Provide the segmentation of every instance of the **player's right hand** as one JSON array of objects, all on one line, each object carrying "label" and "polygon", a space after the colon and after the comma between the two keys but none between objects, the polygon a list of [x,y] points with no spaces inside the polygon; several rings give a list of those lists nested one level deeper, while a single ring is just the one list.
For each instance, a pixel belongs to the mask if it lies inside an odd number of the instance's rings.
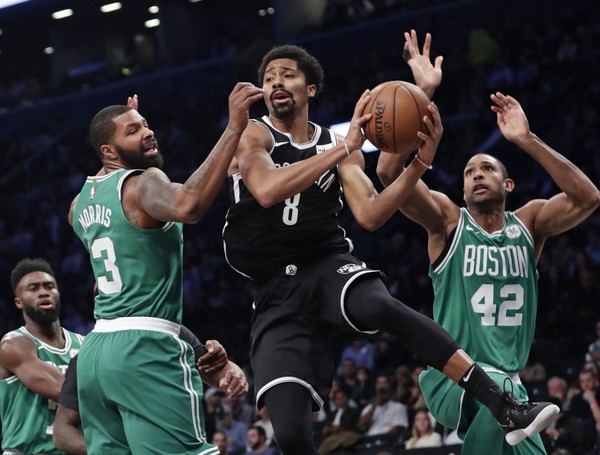
[{"label": "player's right hand", "polygon": [[249,111],[251,104],[262,98],[264,89],[255,86],[251,83],[247,82],[238,82],[229,96],[228,102],[229,106],[229,118],[228,127],[241,134],[248,124],[249,118]]},{"label": "player's right hand", "polygon": [[370,90],[365,90],[360,97],[355,106],[354,112],[350,124],[345,140],[350,152],[350,153],[361,148],[365,140],[365,137],[363,133],[362,126],[371,118],[372,114],[368,113],[364,114],[365,108],[370,99]]},{"label": "player's right hand", "polygon": [[219,388],[224,391],[225,391],[228,398],[238,398],[242,396],[247,392],[249,387],[246,376],[244,374],[240,369],[229,369],[226,374],[219,382]]}]

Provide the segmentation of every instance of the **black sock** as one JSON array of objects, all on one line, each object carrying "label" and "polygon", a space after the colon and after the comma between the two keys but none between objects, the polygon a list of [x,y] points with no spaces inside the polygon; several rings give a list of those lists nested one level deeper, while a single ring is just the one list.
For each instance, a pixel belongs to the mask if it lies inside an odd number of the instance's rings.
[{"label": "black sock", "polygon": [[502,393],[499,387],[481,367],[477,364],[473,364],[465,373],[458,383],[465,391],[475,397],[489,409],[494,416],[498,416],[500,412],[505,406],[505,402],[501,399]]}]

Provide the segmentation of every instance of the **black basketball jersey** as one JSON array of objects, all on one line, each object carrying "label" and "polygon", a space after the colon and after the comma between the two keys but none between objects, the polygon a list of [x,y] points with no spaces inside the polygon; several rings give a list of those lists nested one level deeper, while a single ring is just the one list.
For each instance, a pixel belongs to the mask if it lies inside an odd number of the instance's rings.
[{"label": "black basketball jersey", "polygon": [[[350,239],[346,238],[345,231],[338,225],[338,215],[342,207],[342,191],[337,166],[326,172],[307,189],[269,208],[261,207],[245,185],[239,173],[228,177],[231,202],[223,231],[225,255],[230,266],[238,272],[260,282],[275,273],[293,273],[294,267],[286,268],[290,265],[298,266],[336,252],[351,252],[353,248]],[[336,135],[330,130],[311,123],[315,130],[313,137],[309,142],[300,144],[295,142],[290,135],[275,129],[268,116],[252,121],[264,123],[272,135],[273,146],[269,154],[277,167],[283,167],[308,158],[333,147],[338,143]]]}]

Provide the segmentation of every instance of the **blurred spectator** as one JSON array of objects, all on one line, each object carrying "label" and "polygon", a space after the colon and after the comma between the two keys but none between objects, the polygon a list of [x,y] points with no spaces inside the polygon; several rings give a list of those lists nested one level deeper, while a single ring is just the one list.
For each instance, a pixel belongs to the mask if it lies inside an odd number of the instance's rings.
[{"label": "blurred spectator", "polygon": [[246,455],[258,454],[263,455],[279,455],[279,451],[273,447],[269,447],[266,441],[266,436],[265,432],[263,428],[259,426],[253,426],[247,429],[247,442],[248,450],[243,454]]},{"label": "blurred spectator", "polygon": [[583,427],[579,437],[581,441],[582,449],[586,449],[582,453],[586,453],[585,451],[592,450],[597,444],[598,433],[600,430],[600,408],[599,410],[600,394],[596,371],[589,368],[584,368],[579,374],[579,382],[581,391],[576,395],[572,397],[568,410],[573,417],[578,420],[579,425]]},{"label": "blurred spectator", "polygon": [[274,443],[273,439],[274,437],[274,432],[272,424],[266,406],[263,406],[257,413],[258,419],[252,424],[255,426],[259,426],[263,428],[265,432],[267,446],[272,446]]},{"label": "blurred spectator", "polygon": [[336,412],[325,423],[322,432],[322,442],[318,450],[320,454],[324,454],[329,453],[341,448],[347,448],[352,446],[359,440],[361,436],[358,424],[360,413],[359,409],[350,405],[349,399],[347,393],[341,389],[335,393]]},{"label": "blurred spectator", "polygon": [[343,349],[337,371],[338,374],[342,374],[343,370],[343,362],[347,359],[353,359],[355,367],[360,368],[364,368],[368,370],[373,370],[375,361],[376,349],[374,344],[364,339],[357,339]]},{"label": "blurred spectator", "polygon": [[434,431],[432,423],[427,409],[420,409],[416,411],[412,428],[412,437],[407,442],[405,448],[410,449],[430,447],[442,447],[442,438],[440,434]]},{"label": "blurred spectator", "polygon": [[212,439],[209,439],[213,445],[217,446],[220,455],[231,455],[228,451],[228,440],[226,435],[223,432],[217,431],[213,433]]},{"label": "blurred spectator", "polygon": [[225,405],[228,406],[232,413],[235,420],[243,423],[247,425],[248,427],[252,425],[254,420],[254,407],[247,403],[246,399],[248,395],[243,395],[245,396],[233,398],[227,397],[225,399]]},{"label": "blurred spectator", "polygon": [[226,406],[217,423],[217,430],[225,434],[228,441],[228,453],[231,455],[240,455],[244,453],[246,449],[247,435],[248,425],[244,423],[235,420],[232,411]]},{"label": "blurred spectator", "polygon": [[588,347],[585,358],[585,362],[592,362],[597,366],[595,367],[600,367],[600,320],[596,320],[595,325],[595,332],[596,338]]},{"label": "blurred spectator", "polygon": [[211,440],[217,429],[218,418],[224,413],[223,401],[224,393],[218,389],[212,387],[206,389],[204,395],[204,411],[205,429],[208,440]]},{"label": "blurred spectator", "polygon": [[381,437],[382,440],[394,441],[398,440],[400,435],[408,426],[408,415],[406,406],[400,403],[392,401],[392,390],[390,381],[387,375],[378,375],[376,381],[375,396],[370,404],[363,409],[359,422],[359,427],[370,437]]}]

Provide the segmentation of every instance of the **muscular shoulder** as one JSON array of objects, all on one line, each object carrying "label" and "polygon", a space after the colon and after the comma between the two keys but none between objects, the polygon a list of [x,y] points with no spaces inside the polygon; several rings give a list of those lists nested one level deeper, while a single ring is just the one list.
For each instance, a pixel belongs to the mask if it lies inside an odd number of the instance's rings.
[{"label": "muscular shoulder", "polygon": [[0,376],[1,374],[4,378],[14,372],[14,368],[21,364],[27,357],[37,356],[37,351],[35,343],[29,337],[15,333],[9,333],[4,336],[0,342]]},{"label": "muscular shoulder", "polygon": [[147,213],[144,207],[144,197],[159,197],[162,185],[170,183],[170,181],[163,171],[154,167],[152,167],[140,173],[134,173],[126,177],[123,183],[122,190],[122,206],[126,217],[133,225],[143,228],[150,228],[158,226],[163,223],[155,220]]},{"label": "muscular shoulder", "polygon": [[536,199],[529,202],[514,212],[514,215],[518,217],[532,234],[535,235],[535,221],[538,214],[543,207],[547,201],[542,199]]}]

